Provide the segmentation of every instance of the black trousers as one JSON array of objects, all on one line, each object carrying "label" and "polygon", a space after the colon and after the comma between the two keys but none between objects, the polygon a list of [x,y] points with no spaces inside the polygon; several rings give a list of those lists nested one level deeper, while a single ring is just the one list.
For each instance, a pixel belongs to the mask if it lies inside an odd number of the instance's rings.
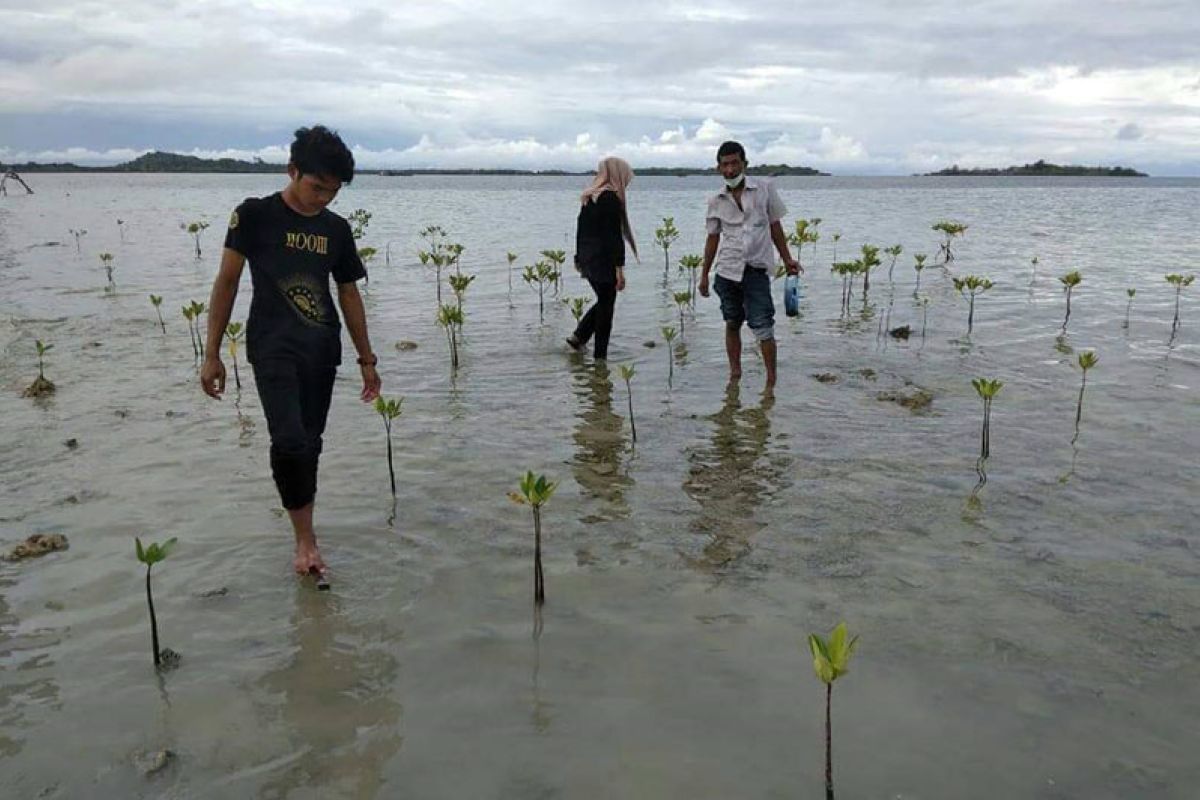
[{"label": "black trousers", "polygon": [[617,290],[614,282],[599,282],[588,279],[598,299],[581,319],[574,333],[574,338],[582,345],[595,335],[594,354],[595,359],[607,359],[607,350],[612,327]]},{"label": "black trousers", "polygon": [[322,438],[331,401],[336,367],[313,367],[291,359],[261,359],[254,364],[255,381],[271,438],[270,459],[272,472],[284,509],[295,510],[313,502],[316,492],[318,463],[322,448]]}]

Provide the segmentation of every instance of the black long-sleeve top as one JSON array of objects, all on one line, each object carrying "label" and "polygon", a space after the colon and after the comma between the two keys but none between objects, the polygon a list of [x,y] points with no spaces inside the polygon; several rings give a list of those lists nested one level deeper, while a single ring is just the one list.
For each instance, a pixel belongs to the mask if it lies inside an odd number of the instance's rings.
[{"label": "black long-sleeve top", "polygon": [[577,267],[586,279],[600,283],[616,283],[616,267],[623,267],[625,263],[625,252],[622,225],[623,216],[620,199],[614,191],[604,191],[594,200],[582,206],[578,215],[575,259]]}]

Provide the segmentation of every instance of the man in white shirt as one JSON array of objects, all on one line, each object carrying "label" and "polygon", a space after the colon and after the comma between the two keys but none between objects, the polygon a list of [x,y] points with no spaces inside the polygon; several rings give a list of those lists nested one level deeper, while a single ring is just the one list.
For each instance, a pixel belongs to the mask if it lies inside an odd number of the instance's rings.
[{"label": "man in white shirt", "polygon": [[720,298],[725,327],[726,349],[730,367],[730,379],[735,381],[741,377],[741,326],[745,321],[760,344],[767,375],[765,388],[772,389],[776,381],[776,345],[774,337],[774,306],[771,293],[771,279],[775,264],[772,244],[790,275],[803,270],[790,252],[781,221],[787,210],[772,182],[768,179],[745,176],[747,162],[743,145],[728,140],[719,147],[717,155],[718,166],[726,187],[709,199],[706,216],[707,236],[699,288],[701,296],[709,297],[709,275],[715,260],[717,272],[713,287]]}]

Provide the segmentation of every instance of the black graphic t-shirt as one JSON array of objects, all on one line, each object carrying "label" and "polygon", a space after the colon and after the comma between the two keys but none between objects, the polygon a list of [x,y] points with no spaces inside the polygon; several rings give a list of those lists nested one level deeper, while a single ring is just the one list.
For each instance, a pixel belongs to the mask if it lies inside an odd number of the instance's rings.
[{"label": "black graphic t-shirt", "polygon": [[333,366],[341,363],[340,321],[329,290],[330,274],[337,283],[352,283],[367,276],[347,220],[326,209],[309,218],[290,209],[278,192],[265,198],[248,198],[232,213],[224,245],[244,255],[249,261],[254,292],[247,325],[247,359],[252,363],[275,357],[298,359],[315,366]]}]

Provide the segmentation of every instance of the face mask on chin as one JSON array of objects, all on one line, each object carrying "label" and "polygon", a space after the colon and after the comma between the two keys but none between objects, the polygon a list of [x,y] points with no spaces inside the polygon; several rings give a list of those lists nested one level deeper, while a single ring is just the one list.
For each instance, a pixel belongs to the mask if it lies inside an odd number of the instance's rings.
[{"label": "face mask on chin", "polygon": [[733,178],[724,178],[726,186],[730,189],[736,189],[743,181],[745,176],[743,171]]}]

